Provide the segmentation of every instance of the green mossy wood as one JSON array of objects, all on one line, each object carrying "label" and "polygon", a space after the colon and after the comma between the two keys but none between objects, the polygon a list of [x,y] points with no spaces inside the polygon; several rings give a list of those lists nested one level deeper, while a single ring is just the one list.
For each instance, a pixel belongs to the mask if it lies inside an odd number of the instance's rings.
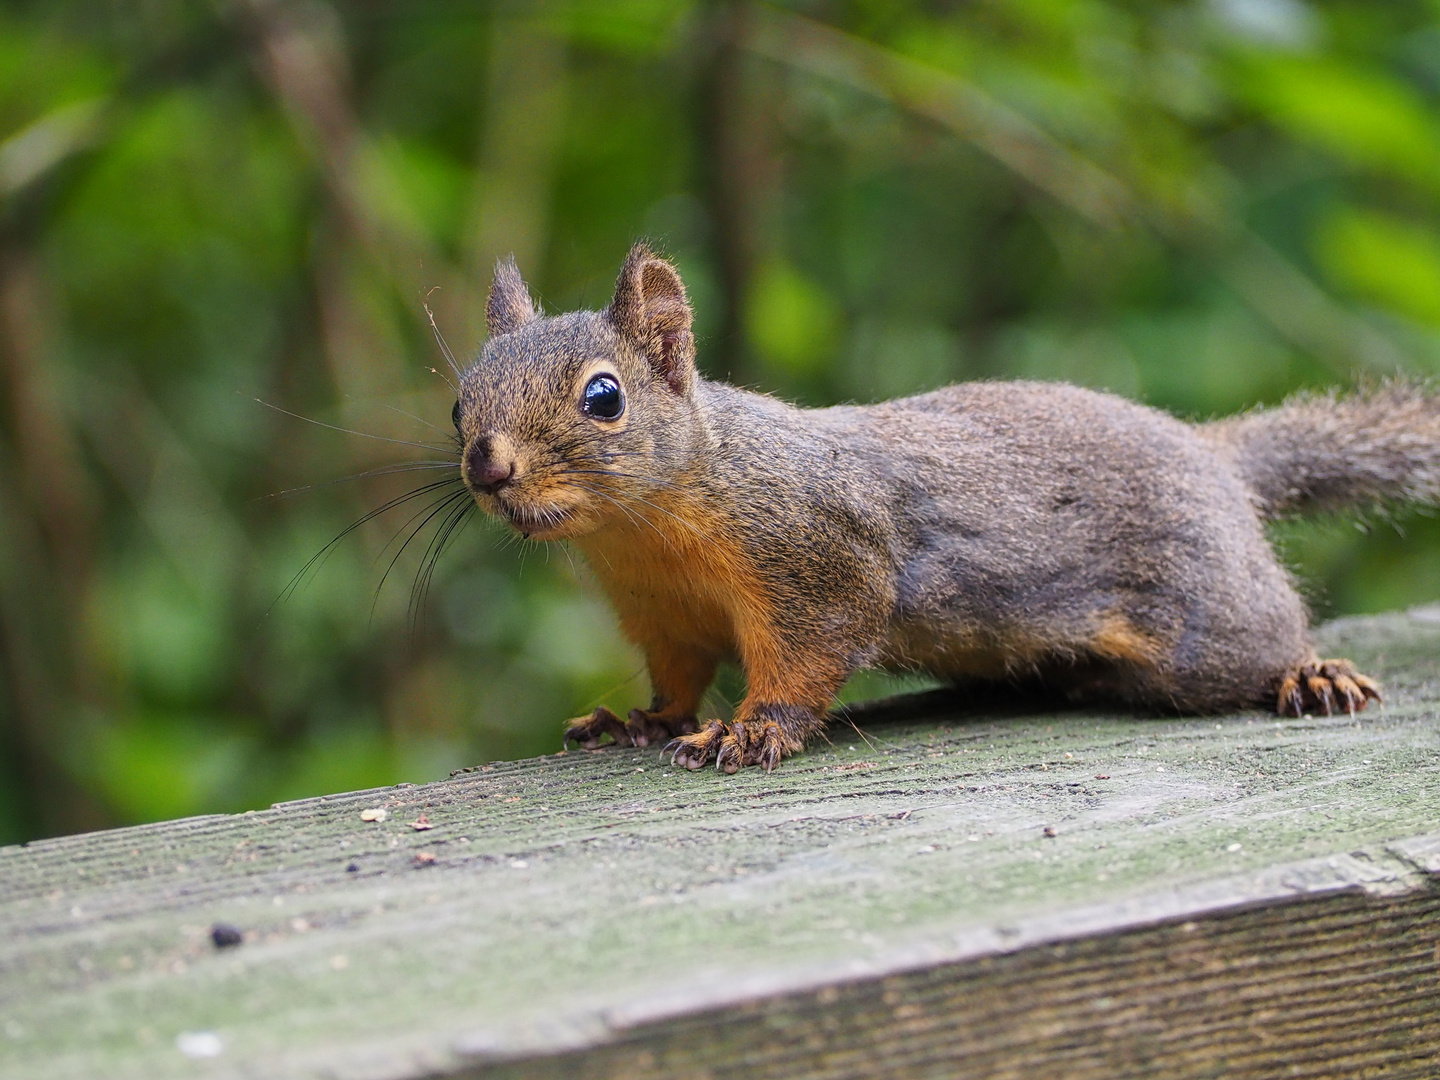
[{"label": "green mossy wood", "polygon": [[[32,1078],[562,1076],[832,1077],[1435,1076],[1440,1046],[1440,612],[1423,611],[1329,624],[1322,644],[1384,680],[1389,701],[1359,717],[1139,719],[1085,713],[961,716],[832,727],[831,739],[769,774],[673,771],[652,751],[608,749],[484,767],[446,781],[306,800],[243,815],[206,817],[40,842],[0,851],[0,1077]],[[243,929],[244,944],[219,950],[210,939],[215,922]]]}]

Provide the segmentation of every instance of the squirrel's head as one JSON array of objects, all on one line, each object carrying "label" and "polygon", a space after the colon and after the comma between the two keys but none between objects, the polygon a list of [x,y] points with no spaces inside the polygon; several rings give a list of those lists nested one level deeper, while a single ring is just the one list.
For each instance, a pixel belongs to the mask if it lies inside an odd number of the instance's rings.
[{"label": "squirrel's head", "polygon": [[612,303],[601,312],[575,312],[547,318],[538,311],[512,259],[499,262],[486,306],[488,338],[475,364],[463,373],[453,417],[462,446],[462,476],[481,508],[510,522],[520,533],[540,539],[564,539],[594,531],[615,515],[630,516],[654,502],[682,460],[692,419],[695,370],[691,309],[676,268],[641,243],[632,248],[621,271]]}]

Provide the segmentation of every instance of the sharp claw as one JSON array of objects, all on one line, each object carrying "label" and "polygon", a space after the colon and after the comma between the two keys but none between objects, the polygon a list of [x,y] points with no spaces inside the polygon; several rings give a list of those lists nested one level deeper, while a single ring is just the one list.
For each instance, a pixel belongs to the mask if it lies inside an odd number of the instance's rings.
[{"label": "sharp claw", "polygon": [[1364,699],[1363,694],[1357,684],[1343,673],[1336,673],[1332,680],[1333,685],[1343,703],[1348,714],[1353,717],[1357,704],[1363,705]]},{"label": "sharp claw", "polygon": [[716,770],[731,776],[746,766],[761,765],[768,774],[778,767],[784,755],[782,733],[778,726],[767,722],[761,729],[753,721],[749,727],[743,721],[728,728],[717,721],[707,725],[702,731],[675,737],[668,742],[661,751],[661,755],[671,754],[671,764],[693,770],[703,768],[713,757]]},{"label": "sharp claw", "polygon": [[1279,688],[1276,710],[1281,715],[1303,716],[1306,708],[1323,709],[1327,716],[1334,716],[1341,705],[1351,718],[1366,707],[1370,700],[1381,700],[1380,689],[1374,681],[1357,672],[1347,660],[1329,660],[1300,666],[1287,673]]}]

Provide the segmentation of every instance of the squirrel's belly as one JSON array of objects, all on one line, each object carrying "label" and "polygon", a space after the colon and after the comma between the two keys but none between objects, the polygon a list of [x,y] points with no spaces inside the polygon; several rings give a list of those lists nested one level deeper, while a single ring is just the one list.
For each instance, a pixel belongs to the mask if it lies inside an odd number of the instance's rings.
[{"label": "squirrel's belly", "polygon": [[1162,662],[1168,650],[1161,637],[1136,625],[1118,610],[1097,610],[1071,620],[1057,620],[1051,625],[1008,623],[983,624],[969,620],[911,620],[893,624],[881,649],[879,665],[892,670],[924,671],[944,680],[996,679],[1079,662],[1096,662],[1151,669]]},{"label": "squirrel's belly", "polygon": [[1018,627],[987,627],[972,623],[912,621],[892,625],[880,653],[879,666],[894,671],[924,671],[943,679],[999,679],[1020,669],[1032,668],[1054,654],[1054,644]]}]

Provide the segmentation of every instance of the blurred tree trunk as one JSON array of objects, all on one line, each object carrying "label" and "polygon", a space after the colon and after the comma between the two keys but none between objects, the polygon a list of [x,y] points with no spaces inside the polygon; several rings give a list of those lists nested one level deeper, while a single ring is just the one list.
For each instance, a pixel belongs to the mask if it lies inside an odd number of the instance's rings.
[{"label": "blurred tree trunk", "polygon": [[85,694],[82,615],[91,570],[96,504],[57,380],[57,365],[47,335],[55,323],[43,277],[30,253],[13,247],[0,253],[0,361],[3,365],[4,441],[0,448],[0,647],[4,673],[4,731],[19,789],[14,801],[31,831],[44,835],[80,831],[114,824],[110,817],[62,767]]},{"label": "blurred tree trunk", "polygon": [[483,298],[496,260],[512,254],[526,279],[535,282],[543,277],[549,240],[551,189],[566,118],[568,93],[566,42],[522,15],[507,14],[492,23],[488,84],[482,139],[466,259],[477,300],[462,316],[467,348],[483,334]]},{"label": "blurred tree trunk", "polygon": [[747,6],[734,0],[719,0],[711,5],[701,31],[702,66],[698,103],[703,191],[711,217],[715,259],[725,306],[720,331],[705,353],[705,363],[712,374],[744,383],[756,378],[746,341],[745,312],[748,286],[761,259],[780,245],[777,207],[782,180],[773,104],[778,97],[777,71],[742,48]]}]

